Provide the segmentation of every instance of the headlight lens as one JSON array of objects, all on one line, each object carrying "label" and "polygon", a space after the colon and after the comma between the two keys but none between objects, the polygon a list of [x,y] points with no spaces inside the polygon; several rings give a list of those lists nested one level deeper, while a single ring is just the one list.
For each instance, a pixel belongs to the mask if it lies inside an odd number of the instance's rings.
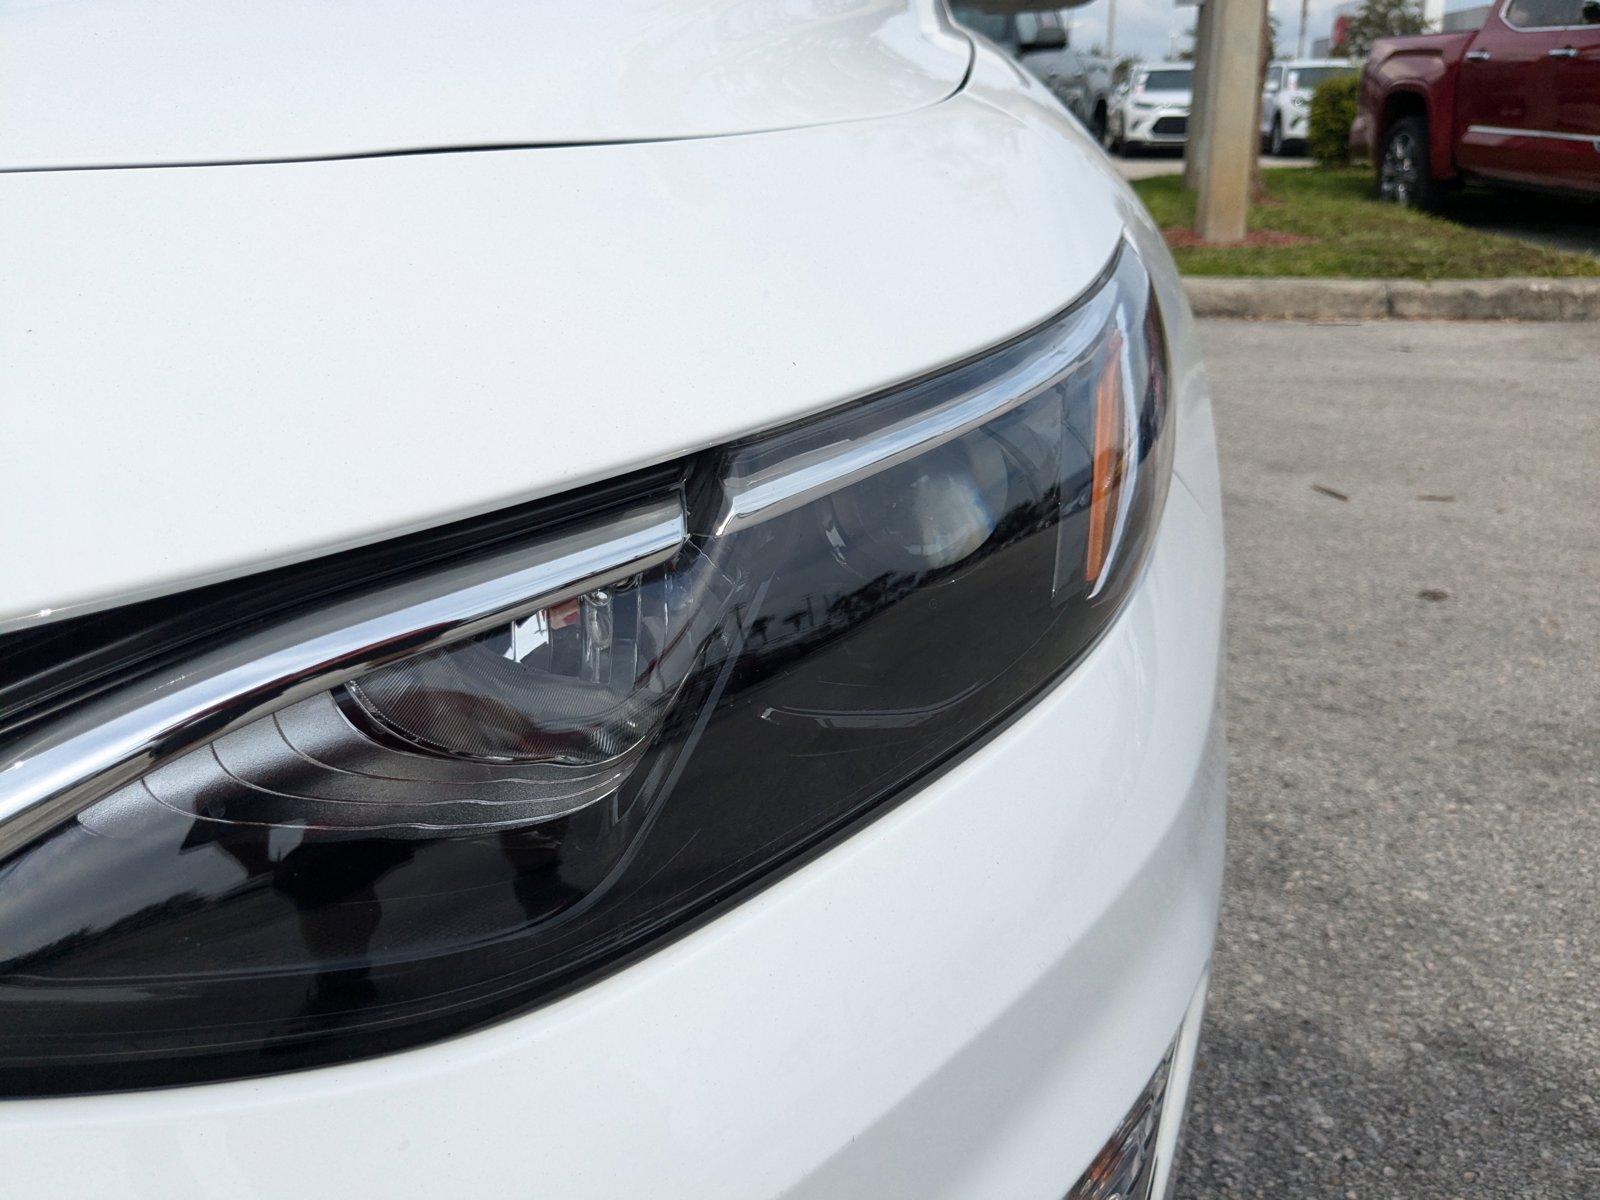
[{"label": "headlight lens", "polygon": [[696,459],[673,488],[380,590],[305,607],[15,737],[0,759],[0,1090],[10,1094],[78,1092],[245,1076],[390,1051],[473,1028],[563,992],[683,929],[877,811],[1038,694],[1088,650],[1135,583],[1171,474],[1164,332],[1143,265],[1125,248],[1099,288],[1043,328],[936,377]]}]

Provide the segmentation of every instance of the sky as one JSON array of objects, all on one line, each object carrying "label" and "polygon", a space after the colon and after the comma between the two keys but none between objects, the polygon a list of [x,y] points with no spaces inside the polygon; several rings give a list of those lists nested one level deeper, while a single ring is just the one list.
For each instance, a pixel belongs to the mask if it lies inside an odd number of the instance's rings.
[{"label": "sky", "polygon": [[[1195,7],[1176,7],[1172,0],[1116,0],[1116,50],[1118,55],[1137,54],[1148,61],[1168,57],[1174,46],[1171,35],[1192,29],[1196,12]],[[1072,45],[1085,49],[1104,44],[1108,0],[1093,0],[1086,7],[1075,9],[1065,14],[1072,25]],[[1280,23],[1279,51],[1287,56],[1294,53],[1298,34],[1300,5],[1299,0],[1271,0],[1271,10]],[[1307,41],[1329,35],[1331,24],[1331,12],[1341,0],[1311,0]],[[1176,45],[1187,48],[1189,39],[1183,39]]]}]

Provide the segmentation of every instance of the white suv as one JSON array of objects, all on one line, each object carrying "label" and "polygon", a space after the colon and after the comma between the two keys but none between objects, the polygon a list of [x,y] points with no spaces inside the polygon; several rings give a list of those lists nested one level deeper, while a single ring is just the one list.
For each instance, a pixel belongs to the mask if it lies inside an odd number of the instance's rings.
[{"label": "white suv", "polygon": [[552,4],[505,0],[403,5],[88,0],[5,8],[1,222],[0,315],[7,429],[0,445],[0,1119],[8,1197],[965,1197],[1163,1195],[1172,1169],[1211,953],[1223,862],[1222,522],[1208,386],[1184,292],[1157,230],[1081,127],[1034,81],[927,0]]},{"label": "white suv", "polygon": [[1308,139],[1311,98],[1317,87],[1326,80],[1353,73],[1356,68],[1349,60],[1327,59],[1307,59],[1272,63],[1268,68],[1261,112],[1261,132],[1263,145],[1273,156],[1284,156],[1293,149],[1304,150]]}]

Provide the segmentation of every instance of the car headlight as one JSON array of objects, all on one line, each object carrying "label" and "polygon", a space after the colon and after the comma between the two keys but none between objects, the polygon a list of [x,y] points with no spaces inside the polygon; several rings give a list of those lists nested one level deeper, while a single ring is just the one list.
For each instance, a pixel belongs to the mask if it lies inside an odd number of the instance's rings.
[{"label": "car headlight", "polygon": [[684,929],[853,827],[984,736],[1068,670],[1105,630],[1136,580],[1165,498],[1172,452],[1164,332],[1145,268],[1126,246],[1088,296],[1032,333],[931,377],[672,468],[455,533],[451,558],[396,574],[411,542],[388,548],[383,583],[354,587],[338,574],[372,569],[360,553],[181,598],[11,636],[0,774],[0,1090],[11,1095],[91,1091],[238,1077],[386,1052],[477,1027],[566,991]]},{"label": "car headlight", "polygon": [[1291,98],[1291,102],[1294,107],[1301,109],[1308,109],[1311,102],[1311,97],[1303,94],[1297,94]]}]

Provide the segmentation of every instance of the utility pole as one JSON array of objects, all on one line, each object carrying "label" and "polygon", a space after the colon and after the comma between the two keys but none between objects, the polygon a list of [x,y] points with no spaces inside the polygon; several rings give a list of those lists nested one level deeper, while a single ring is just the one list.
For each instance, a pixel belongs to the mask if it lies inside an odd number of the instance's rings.
[{"label": "utility pole", "polygon": [[1203,144],[1195,232],[1206,242],[1239,242],[1245,237],[1253,169],[1259,153],[1258,106],[1260,99],[1260,71],[1266,0],[1206,0],[1216,8],[1210,20],[1205,105],[1201,123]]},{"label": "utility pole", "polygon": [[1301,0],[1300,17],[1296,58],[1305,59],[1308,55],[1308,36],[1309,0]]},{"label": "utility pole", "polygon": [[1115,62],[1116,58],[1115,38],[1116,34],[1116,0],[1107,0],[1107,9],[1105,39],[1105,56]]}]

